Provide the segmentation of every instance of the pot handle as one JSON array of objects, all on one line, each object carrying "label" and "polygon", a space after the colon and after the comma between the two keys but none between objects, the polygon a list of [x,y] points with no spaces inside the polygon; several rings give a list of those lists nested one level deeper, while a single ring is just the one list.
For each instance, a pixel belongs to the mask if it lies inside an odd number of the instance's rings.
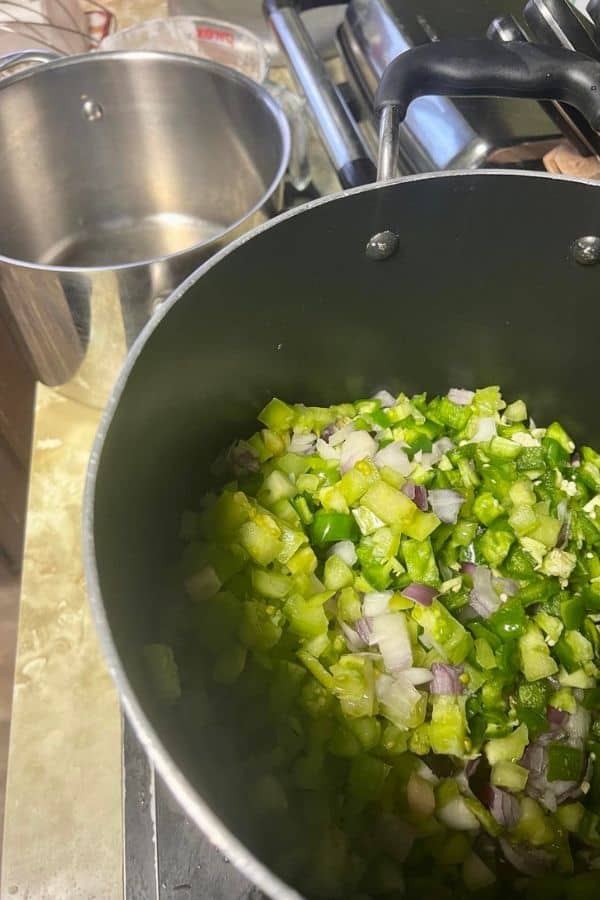
[{"label": "pot handle", "polygon": [[[29,49],[27,50],[13,52],[0,57],[0,74],[26,62],[47,63],[63,57],[61,54],[53,50],[37,49]],[[5,86],[0,83],[0,87]]]},{"label": "pot handle", "polygon": [[352,118],[344,100],[331,81],[324,65],[300,16],[300,12],[319,6],[335,5],[335,0],[324,2],[317,0],[264,0],[263,10],[289,62],[290,67],[305,96],[315,124],[340,181],[344,189],[370,183],[375,180],[376,170],[366,145]]},{"label": "pot handle", "polygon": [[392,175],[392,162],[397,152],[399,124],[403,121],[411,101],[424,95],[484,97],[488,96],[560,101],[575,107],[587,120],[595,131],[600,131],[600,63],[582,54],[563,48],[541,46],[517,41],[501,44],[486,40],[448,40],[418,46],[406,51],[394,59],[385,70],[375,96],[375,108],[381,113],[378,176],[384,180]]}]

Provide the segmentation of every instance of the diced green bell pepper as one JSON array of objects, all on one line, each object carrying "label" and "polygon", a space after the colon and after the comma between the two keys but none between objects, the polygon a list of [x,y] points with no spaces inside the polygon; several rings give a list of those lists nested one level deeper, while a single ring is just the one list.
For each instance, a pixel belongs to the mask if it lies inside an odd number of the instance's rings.
[{"label": "diced green bell pepper", "polygon": [[319,546],[344,540],[358,541],[359,531],[353,515],[341,513],[321,511],[315,514],[310,530],[312,544]]},{"label": "diced green bell pepper", "polygon": [[576,781],[580,778],[583,762],[583,752],[578,748],[572,747],[565,744],[553,743],[547,747],[548,763],[548,781]]}]

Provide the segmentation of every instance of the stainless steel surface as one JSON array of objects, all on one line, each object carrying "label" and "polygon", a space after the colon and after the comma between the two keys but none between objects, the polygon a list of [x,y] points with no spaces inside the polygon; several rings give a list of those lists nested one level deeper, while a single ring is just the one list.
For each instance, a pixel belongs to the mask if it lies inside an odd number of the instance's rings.
[{"label": "stainless steel surface", "polygon": [[527,35],[519,23],[514,16],[502,16],[494,19],[488,28],[486,34],[488,38],[502,41],[503,42],[511,42],[517,40],[527,40]]},{"label": "stainless steel surface", "polygon": [[[473,168],[481,165],[490,148],[479,139],[476,133],[450,100],[437,97],[424,97],[414,102],[401,128],[399,145],[401,166],[404,172],[431,171],[452,168],[457,157],[475,146],[478,152],[470,155]],[[342,47],[352,47],[351,54],[345,52],[344,57],[349,64],[355,91],[366,94],[365,103],[370,109],[377,85],[388,63],[394,58],[416,44],[427,41],[427,34],[407,34],[386,0],[354,0],[349,5],[341,30]]]},{"label": "stainless steel surface", "polygon": [[397,175],[400,135],[400,116],[396,106],[386,106],[382,111],[380,118],[379,145],[377,172],[378,181],[386,181],[393,179]]},{"label": "stainless steel surface", "polygon": [[123,792],[124,840],[124,900],[239,900],[260,900],[264,896],[211,844],[208,839],[182,811],[157,773],[128,720],[124,716],[123,725],[124,788]]},{"label": "stainless steel surface", "polygon": [[[218,253],[175,292],[133,346],[103,418],[90,463],[85,496],[84,549],[91,604],[106,658],[132,723],[161,776],[189,816],[245,874],[276,900],[298,900],[298,893],[269,870],[270,858],[256,855],[255,837],[245,826],[247,808],[243,797],[230,806],[220,775],[225,759],[213,746],[218,734],[208,725],[189,733],[190,715],[166,717],[155,706],[139,667],[142,644],[158,634],[161,611],[174,604],[177,588],[169,582],[170,562],[178,556],[178,516],[188,500],[192,477],[206,471],[215,454],[237,434],[247,433],[257,409],[274,392],[288,400],[321,403],[369,392],[385,383],[392,389],[440,391],[450,384],[501,383],[508,393],[520,395],[546,419],[562,414],[574,436],[593,443],[600,438],[600,414],[594,401],[597,332],[600,328],[599,268],[578,266],[565,249],[581,234],[593,234],[600,216],[600,188],[594,182],[503,172],[423,176],[360,189],[315,202],[267,224]],[[397,221],[401,250],[382,265],[373,265],[363,251],[370,235]],[[422,348],[413,335],[428,335],[427,366],[423,366]],[[364,316],[365,303],[377,295],[377,316]],[[332,329],[345,353],[329,352]],[[303,326],[319,319],[308,343]],[[298,246],[311,265],[298,266]],[[571,297],[572,309],[565,317],[565,296]],[[541,303],[545,328],[539,329]]]},{"label": "stainless steel surface", "polygon": [[62,383],[82,364],[89,340],[103,340],[95,331],[95,308],[108,293],[120,307],[127,339],[131,341],[152,313],[156,299],[164,296],[215,250],[279,210],[290,149],[289,129],[285,115],[264,89],[236,72],[200,59],[160,53],[130,52],[64,58],[7,79],[0,88],[1,179],[0,184],[0,299],[8,309],[38,378],[50,384]]},{"label": "stainless steel surface", "polygon": [[345,101],[332,83],[325,67],[298,13],[291,6],[271,12],[270,22],[284,51],[291,70],[307,100],[307,104],[335,170],[339,172],[355,160],[371,155],[357,127],[353,121]]},{"label": "stainless steel surface", "polygon": [[[425,96],[414,103],[401,130],[399,165],[404,173],[481,167],[497,150],[510,147],[514,157],[519,158],[515,148],[525,144],[523,159],[531,157],[531,144],[539,143],[538,158],[543,154],[548,139],[557,137],[558,130],[538,104],[527,100],[511,104],[494,98],[474,106],[470,101]],[[340,47],[351,85],[357,97],[364,117],[373,116],[373,99],[377,85],[388,63],[399,54],[416,45],[450,37],[483,38],[491,21],[504,9],[505,14],[521,12],[522,0],[509,0],[499,7],[493,0],[465,0],[458,4],[442,4],[432,0],[351,0],[339,34]]]},{"label": "stainless steel surface", "polygon": [[573,243],[571,248],[571,252],[576,262],[582,265],[597,265],[600,261],[600,237],[592,235],[588,235],[576,239]]}]

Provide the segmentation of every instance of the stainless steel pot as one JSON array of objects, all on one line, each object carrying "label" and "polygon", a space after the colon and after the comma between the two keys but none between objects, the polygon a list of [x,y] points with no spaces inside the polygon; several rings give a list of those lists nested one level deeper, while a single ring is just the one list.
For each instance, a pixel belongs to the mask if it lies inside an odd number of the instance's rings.
[{"label": "stainless steel pot", "polygon": [[[596,401],[597,336],[600,331],[600,187],[594,183],[518,173],[477,173],[417,177],[356,189],[305,206],[263,226],[218,253],[176,291],[134,344],[104,416],[89,465],[84,512],[84,553],[92,609],[109,666],[130,719],[157,768],[185,811],[245,874],[276,900],[298,900],[299,893],[276,874],[271,844],[251,814],[243,791],[231,794],[228,773],[236,764],[233,741],[184,705],[167,713],[156,706],[142,669],[142,649],[145,642],[168,638],[169,615],[182,593],[172,573],[180,552],[178,527],[181,511],[211,483],[210,462],[237,436],[251,433],[256,412],[274,393],[291,402],[326,404],[369,394],[384,386],[392,390],[442,392],[452,385],[501,384],[508,395],[523,397],[543,422],[559,416],[577,438],[600,444],[600,410]],[[434,62],[424,83],[439,88],[439,66],[454,91],[465,69],[471,89],[491,73],[475,47],[456,63],[433,45]],[[535,52],[523,70],[519,55],[509,57],[508,75],[496,81],[496,90],[519,81],[519,92],[540,92]],[[410,70],[404,70],[391,115],[384,115],[382,166],[387,169],[400,98],[404,106],[417,89]],[[600,65],[554,57],[553,79],[568,75],[581,87],[591,76],[600,82]],[[594,90],[581,103],[595,123],[600,113],[600,99]],[[383,98],[398,73],[396,69],[386,82]]]},{"label": "stainless steel pot", "polygon": [[[0,82],[0,297],[6,305],[38,377],[49,384],[61,384],[80,366],[90,340],[100,347],[114,338],[115,316],[122,319],[126,339],[134,337],[152,313],[154,305],[198,265],[220,247],[279,210],[282,184],[290,152],[289,128],[284,114],[264,89],[238,73],[200,59],[164,53],[124,52],[62,58]],[[13,65],[24,57],[12,57]]]}]

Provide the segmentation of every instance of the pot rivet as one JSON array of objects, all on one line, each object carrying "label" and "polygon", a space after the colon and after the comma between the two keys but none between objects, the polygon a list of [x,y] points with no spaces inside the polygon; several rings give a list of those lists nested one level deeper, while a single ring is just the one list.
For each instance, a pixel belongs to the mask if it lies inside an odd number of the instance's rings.
[{"label": "pot rivet", "polygon": [[96,121],[102,118],[103,114],[103,109],[100,103],[90,99],[87,99],[83,104],[82,111],[84,118],[89,121]]},{"label": "pot rivet", "polygon": [[583,236],[575,240],[571,246],[571,252],[573,257],[576,262],[582,265],[594,265],[600,262],[600,237],[591,235]]},{"label": "pot rivet", "polygon": [[397,251],[399,244],[399,236],[390,230],[386,230],[373,235],[367,243],[365,251],[368,258],[375,261],[382,261],[388,259]]}]

